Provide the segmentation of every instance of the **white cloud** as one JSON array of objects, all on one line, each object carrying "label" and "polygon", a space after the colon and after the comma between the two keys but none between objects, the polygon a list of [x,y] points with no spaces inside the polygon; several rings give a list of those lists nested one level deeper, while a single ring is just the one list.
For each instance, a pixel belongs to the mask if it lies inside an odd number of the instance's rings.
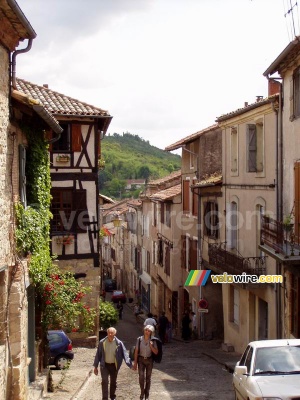
[{"label": "white cloud", "polygon": [[100,0],[53,0],[49,1],[33,0],[19,0],[19,4],[38,35],[30,52],[17,57],[17,76],[39,84],[48,83],[52,89],[108,110],[114,117],[108,132],[130,132],[141,136],[152,144],[162,148],[188,135],[213,124],[216,117],[242,107],[245,101],[255,102],[255,95],[267,95],[267,80],[261,75],[289,42],[286,27],[291,25],[285,17],[282,0]]}]

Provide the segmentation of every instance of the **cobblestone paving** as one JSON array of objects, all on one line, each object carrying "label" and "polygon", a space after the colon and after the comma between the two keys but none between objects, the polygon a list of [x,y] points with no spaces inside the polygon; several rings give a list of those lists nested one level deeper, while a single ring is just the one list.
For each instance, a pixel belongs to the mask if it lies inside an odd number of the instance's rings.
[{"label": "cobblestone paving", "polygon": [[[238,360],[238,355],[230,353],[225,353],[220,350],[221,343],[217,341],[203,341],[197,340],[186,343],[179,340],[174,340],[163,347],[164,352],[162,362],[154,365],[150,395],[150,400],[165,400],[169,399],[182,400],[233,400],[234,396],[232,388],[232,375],[226,370],[225,365],[228,361],[234,363]],[[70,368],[66,373],[62,382],[62,372],[53,370],[53,377],[55,392],[48,394],[45,398],[53,400],[101,400],[101,378],[92,374],[92,365],[95,353],[95,349],[76,348],[75,356]],[[123,363],[118,376],[117,400],[128,400],[139,399],[140,390],[138,383],[138,375],[136,371],[131,370]],[[132,310],[127,304],[124,308],[123,320],[117,324],[117,335],[124,343],[128,350],[133,344],[142,331],[142,322],[136,323]]]}]

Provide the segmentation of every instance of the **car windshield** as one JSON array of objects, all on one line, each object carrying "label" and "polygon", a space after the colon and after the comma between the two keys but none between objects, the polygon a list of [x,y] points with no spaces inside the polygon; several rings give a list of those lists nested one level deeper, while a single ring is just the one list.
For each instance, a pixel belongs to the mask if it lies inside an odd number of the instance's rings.
[{"label": "car windshield", "polygon": [[264,374],[287,373],[300,373],[300,346],[287,346],[275,347],[271,347],[261,348],[257,349],[256,353],[254,366],[253,371],[253,375]]}]

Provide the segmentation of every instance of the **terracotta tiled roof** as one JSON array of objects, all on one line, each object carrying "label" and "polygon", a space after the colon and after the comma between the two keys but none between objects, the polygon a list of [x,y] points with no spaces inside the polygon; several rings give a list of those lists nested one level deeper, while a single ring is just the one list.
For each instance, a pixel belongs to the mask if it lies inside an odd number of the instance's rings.
[{"label": "terracotta tiled roof", "polygon": [[220,174],[216,173],[211,175],[207,177],[206,177],[199,182],[192,186],[195,187],[203,187],[207,186],[216,185],[222,183],[222,175]]},{"label": "terracotta tiled roof", "polygon": [[149,181],[148,186],[151,185],[160,185],[166,183],[167,183],[180,177],[181,175],[181,170],[180,170],[172,172],[170,175],[169,175],[165,177],[161,178],[160,178],[156,180]]},{"label": "terracotta tiled roof", "polygon": [[202,135],[206,133],[217,129],[218,128],[218,124],[214,124],[214,125],[208,127],[202,130],[188,136],[184,138],[165,148],[165,151],[170,151],[175,150],[179,148],[188,143],[193,141]]},{"label": "terracotta tiled roof", "polygon": [[242,114],[251,110],[259,107],[266,104],[271,103],[277,100],[279,96],[280,95],[276,94],[263,99],[262,99],[244,107],[223,115],[217,118],[216,121],[220,122]]},{"label": "terracotta tiled roof", "polygon": [[135,199],[133,199],[127,202],[128,206],[135,207],[133,208],[140,207],[142,204],[141,200]]},{"label": "terracotta tiled roof", "polygon": [[180,194],[181,194],[181,184],[177,184],[179,185],[176,185],[164,190],[162,190],[149,196],[150,199],[155,199],[163,201],[166,200],[171,199]]},{"label": "terracotta tiled roof", "polygon": [[105,116],[110,117],[109,112],[101,109],[54,91],[44,86],[40,86],[29,82],[22,79],[16,79],[17,90],[24,93],[34,99],[39,100],[46,109],[51,113],[56,116],[72,116],[70,115],[82,116],[101,117]]}]

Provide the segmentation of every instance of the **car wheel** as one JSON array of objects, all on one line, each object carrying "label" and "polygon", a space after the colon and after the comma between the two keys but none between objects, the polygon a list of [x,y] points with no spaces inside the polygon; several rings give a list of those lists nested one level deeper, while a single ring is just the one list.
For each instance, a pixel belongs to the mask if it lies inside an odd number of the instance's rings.
[{"label": "car wheel", "polygon": [[67,357],[64,355],[60,355],[56,357],[55,361],[55,365],[57,369],[62,370],[60,369],[65,369],[69,367],[71,360]]}]

